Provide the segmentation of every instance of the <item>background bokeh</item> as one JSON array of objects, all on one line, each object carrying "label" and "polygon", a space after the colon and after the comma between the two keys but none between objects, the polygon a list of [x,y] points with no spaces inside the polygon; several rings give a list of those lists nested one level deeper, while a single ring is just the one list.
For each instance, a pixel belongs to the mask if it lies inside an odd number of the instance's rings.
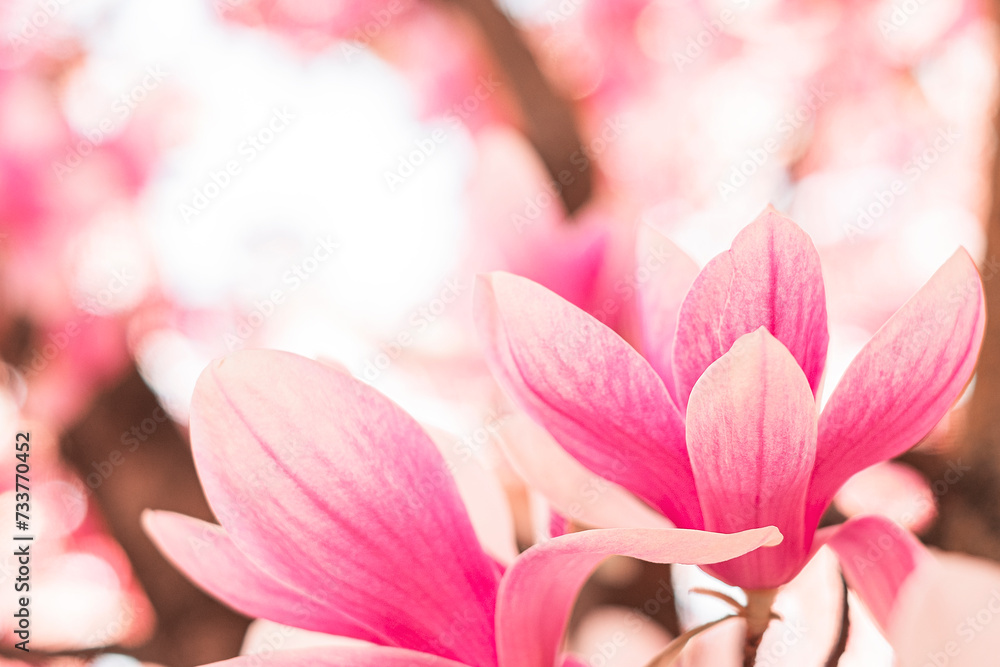
[{"label": "background bokeh", "polygon": [[[522,548],[548,529],[548,509],[520,481],[498,447],[503,439],[539,437],[495,387],[482,361],[470,318],[474,275],[499,268],[538,280],[634,341],[636,289],[652,271],[634,253],[638,229],[652,225],[703,265],[770,203],[810,233],[822,256],[832,330],[826,394],[861,345],[962,244],[980,262],[988,287],[1000,264],[986,247],[994,174],[997,37],[991,7],[977,0],[511,0],[496,5],[484,0],[9,0],[0,5],[0,350],[5,366],[0,391],[0,443],[31,431],[36,554],[33,645],[47,662],[193,665],[234,655],[248,622],[207,600],[165,563],[139,529],[139,511],[152,506],[209,518],[187,450],[185,427],[193,383],[209,360],[245,346],[280,348],[341,365],[392,397],[423,422],[451,433],[457,468],[472,467],[501,486]],[[937,500],[911,468],[880,468],[851,484],[837,503],[843,513],[877,510],[912,518],[915,530],[929,529]],[[579,622],[575,642],[596,644],[630,604],[628,586],[646,575],[624,561],[601,570],[589,597],[596,611]],[[892,665],[891,651],[862,618],[859,641],[841,664]],[[664,626],[650,622],[616,665],[654,653]],[[12,595],[0,595],[1,657],[18,660],[10,647]],[[946,446],[962,416],[962,406],[935,433],[933,446]],[[0,556],[0,590],[13,577],[13,558]],[[0,507],[13,506],[13,480],[2,479]],[[288,635],[255,625],[257,642]]]}]

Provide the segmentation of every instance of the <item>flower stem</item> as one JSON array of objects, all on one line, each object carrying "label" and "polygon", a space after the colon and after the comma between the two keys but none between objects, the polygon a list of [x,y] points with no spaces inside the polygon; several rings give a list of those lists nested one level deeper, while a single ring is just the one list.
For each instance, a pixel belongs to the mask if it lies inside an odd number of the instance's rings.
[{"label": "flower stem", "polygon": [[747,602],[745,613],[746,629],[744,648],[743,667],[754,667],[758,650],[763,636],[772,618],[772,605],[777,594],[777,589],[746,590]]}]

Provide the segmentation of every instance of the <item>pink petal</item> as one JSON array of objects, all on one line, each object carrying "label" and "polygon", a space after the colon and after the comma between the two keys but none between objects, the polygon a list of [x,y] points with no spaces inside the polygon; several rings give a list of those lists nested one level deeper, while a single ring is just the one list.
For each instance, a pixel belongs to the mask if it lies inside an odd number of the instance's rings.
[{"label": "pink petal", "polygon": [[923,562],[901,589],[889,630],[889,639],[895,651],[899,667],[924,667],[928,665],[945,665],[949,667],[980,667],[996,665],[1000,649],[1000,632],[996,631],[1000,618],[1000,567],[995,563],[955,553],[936,553],[929,563]]},{"label": "pink petal", "polygon": [[211,664],[212,667],[259,667],[263,664],[273,667],[305,667],[314,665],[329,667],[468,667],[467,665],[424,653],[404,649],[375,646],[327,646],[311,648],[271,652],[266,655],[247,655]]},{"label": "pink petal", "polygon": [[697,264],[677,246],[649,225],[643,225],[638,232],[637,262],[640,267],[650,271],[650,278],[639,283],[642,347],[643,355],[658,373],[677,404],[673,378],[672,359],[673,345],[677,328],[678,315],[682,303],[699,271]]},{"label": "pink petal", "polygon": [[806,493],[814,459],[817,426],[816,405],[805,375],[787,349],[763,327],[739,338],[727,353],[708,368],[691,392],[687,416],[687,441],[706,529],[726,533],[775,524],[786,538],[780,548],[753,553],[732,563],[724,563],[707,569],[728,583],[748,589],[772,588],[788,582],[804,564],[809,545],[803,531]]},{"label": "pink petal", "polygon": [[626,555],[657,563],[679,563],[696,564],[713,563],[737,557],[760,547],[777,545],[782,537],[774,526],[730,535],[691,530],[667,529],[611,529],[586,531],[555,538],[526,551],[505,574],[501,586],[497,610],[497,637],[500,667],[551,667],[555,662],[569,615],[578,592],[589,575],[604,558],[613,555]]},{"label": "pink petal", "polygon": [[909,466],[886,461],[867,468],[852,476],[841,488],[834,499],[836,508],[847,517],[876,514],[889,518],[915,533],[919,533],[929,527],[936,514],[936,496],[925,477]]},{"label": "pink petal", "polygon": [[619,336],[592,317],[535,283],[509,274],[495,273],[478,277],[475,297],[476,319],[491,370],[500,383],[532,418],[544,426],[560,445],[591,471],[633,492],[682,527],[700,526],[700,516],[695,499],[694,485],[683,441],[683,422],[659,377],[644,359]]},{"label": "pink petal", "polygon": [[909,532],[891,520],[878,516],[866,516],[849,520],[841,526],[831,529],[832,534],[826,543],[837,555],[847,582],[865,604],[883,630],[888,628],[901,587],[920,564],[930,557],[925,547]]},{"label": "pink petal", "polygon": [[985,313],[981,279],[969,254],[960,248],[930,279],[875,335],[849,366],[820,415],[816,463],[809,494],[809,523],[814,526],[839,487],[855,472],[904,452],[926,436],[959,397],[973,373],[983,335]]},{"label": "pink petal", "polygon": [[708,366],[725,353],[740,336],[764,327],[786,346],[805,373],[814,394],[818,389],[824,367],[828,341],[825,295],[818,253],[807,235],[798,226],[769,207],[734,239],[731,249],[714,258],[702,270],[680,308],[673,358],[676,393],[682,407],[686,405],[691,389]]},{"label": "pink petal", "polygon": [[502,440],[502,447],[512,466],[530,488],[538,492],[563,516],[580,525],[599,528],[668,528],[673,526],[664,516],[620,486],[591,472],[559,446],[545,430],[523,417],[523,424],[515,424],[518,428],[507,432]]},{"label": "pink petal", "polygon": [[237,547],[267,573],[337,609],[395,645],[486,666],[496,659],[492,626],[498,569],[480,548],[453,481],[433,443],[413,419],[377,391],[337,370],[292,354],[270,351],[241,351],[211,365],[197,382],[191,412],[191,434],[195,460],[210,504]]},{"label": "pink petal", "polygon": [[247,559],[233,543],[226,531],[220,526],[172,512],[147,510],[143,515],[143,526],[162,553],[179,569],[201,588],[237,611],[252,617],[264,618],[295,627],[321,632],[346,635],[376,642],[386,641],[381,635],[375,634],[341,612],[318,599],[294,589],[270,576]]},{"label": "pink petal", "polygon": [[494,558],[505,565],[513,561],[518,554],[515,533],[514,519],[508,498],[500,480],[492,469],[488,469],[474,456],[469,455],[469,450],[454,435],[437,428],[424,426],[425,430],[437,446],[446,463],[446,467],[453,477],[477,536],[484,549]]}]

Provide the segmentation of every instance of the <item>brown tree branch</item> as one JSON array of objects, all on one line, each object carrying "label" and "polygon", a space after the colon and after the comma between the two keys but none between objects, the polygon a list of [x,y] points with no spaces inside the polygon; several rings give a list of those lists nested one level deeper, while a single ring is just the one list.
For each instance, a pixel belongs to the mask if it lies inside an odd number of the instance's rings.
[{"label": "brown tree branch", "polygon": [[156,613],[156,630],[152,639],[128,653],[141,660],[176,667],[200,665],[232,657],[238,653],[249,620],[228,609],[197,589],[161,555],[140,527],[140,515],[145,508],[167,509],[211,521],[212,515],[199,484],[188,443],[160,407],[159,402],[133,365],[114,386],[97,397],[86,415],[67,430],[60,442],[64,456],[85,480],[112,534],[124,550]]},{"label": "brown tree branch", "polygon": [[[912,451],[900,459],[919,471],[932,483],[942,479],[952,462],[961,462],[963,473],[959,483],[948,486],[945,492],[938,495],[939,517],[924,541],[939,547],[1000,561],[1000,430],[1000,283],[992,266],[1000,256],[1000,152],[995,149],[991,174],[992,196],[986,230],[986,265],[982,269],[987,315],[987,321],[981,354],[977,364],[975,385],[966,410],[965,420],[957,443],[941,452]],[[1000,105],[994,119],[994,134],[1000,137]]]},{"label": "brown tree branch", "polygon": [[571,155],[581,150],[582,143],[573,108],[570,102],[557,93],[540,69],[519,31],[503,11],[491,0],[439,0],[462,11],[478,26],[491,52],[511,84],[525,121],[524,132],[541,158],[552,179],[560,185],[560,193],[568,213],[573,214],[588,201],[592,193],[593,169],[578,170],[570,161]]}]

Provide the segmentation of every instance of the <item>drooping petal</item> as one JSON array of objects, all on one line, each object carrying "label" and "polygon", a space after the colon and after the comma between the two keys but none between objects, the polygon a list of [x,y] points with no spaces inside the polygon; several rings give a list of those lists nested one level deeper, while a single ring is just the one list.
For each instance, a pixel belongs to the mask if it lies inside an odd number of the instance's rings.
[{"label": "drooping petal", "polygon": [[787,349],[763,327],[738,339],[729,351],[709,367],[692,390],[687,415],[687,441],[706,529],[727,533],[775,524],[786,538],[779,548],[754,553],[730,563],[723,563],[708,569],[726,582],[747,589],[773,588],[789,581],[804,564],[808,545],[803,529],[807,488],[814,461],[817,423],[816,405],[805,375]]},{"label": "drooping petal", "polygon": [[689,256],[655,229],[644,224],[638,232],[637,265],[650,273],[647,279],[639,281],[641,329],[643,355],[658,373],[677,404],[672,367],[673,344],[677,327],[678,314],[682,303],[698,273],[698,266]]},{"label": "drooping petal", "polygon": [[888,629],[901,587],[911,575],[930,555],[926,548],[908,531],[887,518],[873,515],[855,518],[831,530],[831,535],[826,543],[838,556],[845,579],[865,604],[883,630]]},{"label": "drooping petal", "polygon": [[724,354],[740,336],[764,327],[786,346],[805,373],[814,394],[818,390],[825,362],[828,340],[825,295],[818,253],[807,235],[797,226],[770,207],[736,236],[730,249],[711,260],[695,280],[680,309],[677,332],[673,350],[673,362],[677,396],[683,409],[694,384],[709,365]]},{"label": "drooping petal", "polygon": [[839,487],[855,472],[904,452],[926,435],[960,396],[973,373],[982,340],[985,321],[985,304],[978,270],[968,253],[960,248],[930,279],[873,337],[848,368],[820,415],[816,462],[809,493],[809,522],[813,527]]},{"label": "drooping petal", "polygon": [[205,667],[259,667],[263,661],[270,667],[309,667],[313,666],[332,667],[469,667],[468,665],[428,654],[405,649],[376,646],[329,646],[275,652],[267,654],[265,661],[261,655],[247,655],[206,665]]},{"label": "drooping petal", "polygon": [[695,499],[694,486],[683,440],[683,422],[660,378],[644,359],[612,330],[551,292],[521,277],[495,272],[478,278],[475,297],[476,319],[488,362],[495,377],[530,416],[543,425],[562,447],[593,472],[630,490],[682,527],[700,527],[700,516]]},{"label": "drooping petal", "polygon": [[390,644],[487,666],[496,660],[492,624],[499,569],[480,548],[455,486],[437,449],[416,422],[382,394],[345,374],[296,355],[272,351],[241,351],[209,366],[196,385],[191,414],[191,435],[196,464],[210,504],[238,548],[260,567],[295,589],[308,593],[386,638]]},{"label": "drooping petal", "polygon": [[579,525],[597,528],[669,528],[673,525],[661,514],[620,486],[591,472],[559,446],[545,430],[525,418],[523,424],[515,424],[516,428],[507,429],[502,440],[502,447],[514,469],[532,489],[538,492],[564,517]]},{"label": "drooping petal", "polygon": [[497,640],[500,667],[550,667],[554,664],[569,615],[578,592],[589,575],[604,558],[613,555],[626,555],[657,563],[679,563],[696,564],[713,563],[737,557],[759,548],[778,544],[782,537],[774,526],[728,535],[692,530],[668,529],[609,529],[585,531],[556,538],[527,550],[505,574],[501,585],[497,610]]},{"label": "drooping petal", "polygon": [[295,627],[332,634],[345,635],[376,642],[385,641],[381,635],[374,633],[337,609],[305,592],[294,589],[273,578],[250,561],[241,553],[221,526],[171,512],[147,510],[143,515],[143,526],[163,554],[192,581],[208,593],[238,611],[252,617],[264,618]]}]

